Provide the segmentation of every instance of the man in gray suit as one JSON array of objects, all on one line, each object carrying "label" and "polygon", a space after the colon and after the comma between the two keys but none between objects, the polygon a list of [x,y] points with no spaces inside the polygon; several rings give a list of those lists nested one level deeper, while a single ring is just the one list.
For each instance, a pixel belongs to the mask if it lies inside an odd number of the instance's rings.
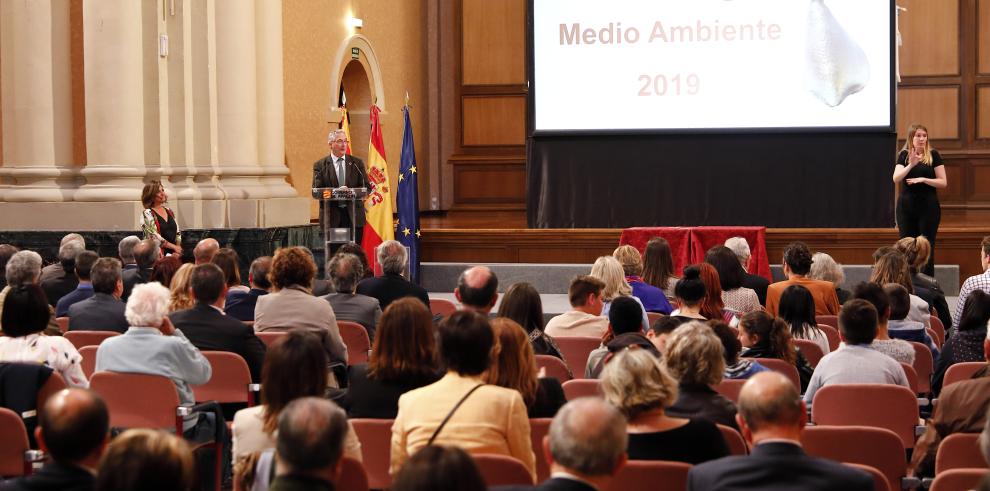
[{"label": "man in gray suit", "polygon": [[123,289],[123,284],[121,278],[121,266],[119,261],[113,258],[100,258],[92,266],[90,272],[90,280],[95,294],[91,297],[73,304],[68,308],[69,324],[68,330],[97,330],[112,331],[123,333],[128,329],[129,325],[125,317],[125,305],[120,299]]},{"label": "man in gray suit", "polygon": [[330,303],[338,321],[342,320],[356,322],[365,327],[370,340],[374,339],[375,328],[382,313],[378,299],[365,295],[354,293],[357,282],[363,277],[363,267],[358,257],[352,254],[342,253],[332,257],[326,267],[336,292],[322,297]]}]

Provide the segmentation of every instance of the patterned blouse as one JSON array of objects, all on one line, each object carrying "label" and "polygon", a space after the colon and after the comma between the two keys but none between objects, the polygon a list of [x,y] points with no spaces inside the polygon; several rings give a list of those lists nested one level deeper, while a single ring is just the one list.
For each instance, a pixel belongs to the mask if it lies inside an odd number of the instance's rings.
[{"label": "patterned blouse", "polygon": [[722,291],[721,297],[726,309],[732,310],[741,314],[757,311],[761,311],[764,309],[759,302],[758,296],[754,289],[740,287],[732,290]]},{"label": "patterned blouse", "polygon": [[16,337],[0,337],[0,362],[29,363],[42,364],[56,370],[64,378],[69,387],[88,387],[88,381],[81,367],[82,357],[68,339],[57,336],[48,336],[35,333],[26,336]]}]

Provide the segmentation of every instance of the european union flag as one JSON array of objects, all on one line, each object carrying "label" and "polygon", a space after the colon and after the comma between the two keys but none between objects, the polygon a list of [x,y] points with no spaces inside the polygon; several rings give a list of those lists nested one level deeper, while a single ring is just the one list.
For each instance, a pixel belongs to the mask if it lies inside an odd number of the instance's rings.
[{"label": "european union flag", "polygon": [[404,117],[404,127],[398,179],[397,203],[398,215],[398,222],[395,235],[397,240],[406,246],[409,250],[409,259],[410,281],[419,284],[419,259],[418,252],[420,240],[418,201],[418,184],[413,135],[411,125],[408,105],[403,109]]}]

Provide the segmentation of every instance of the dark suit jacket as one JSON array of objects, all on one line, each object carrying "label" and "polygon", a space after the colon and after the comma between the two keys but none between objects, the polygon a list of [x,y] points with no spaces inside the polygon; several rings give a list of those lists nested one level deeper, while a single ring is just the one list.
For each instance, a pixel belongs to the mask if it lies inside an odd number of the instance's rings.
[{"label": "dark suit jacket", "polygon": [[227,315],[242,321],[253,321],[255,308],[258,297],[269,293],[264,290],[252,288],[249,292],[236,291],[228,293],[225,303],[224,311]]},{"label": "dark suit jacket", "polygon": [[[313,164],[313,171],[312,188],[341,187],[334,166],[334,158],[332,154],[317,161]],[[349,155],[345,155],[345,186],[353,188],[371,188],[366,174],[364,162],[360,159]],[[349,204],[343,207],[339,207],[332,203],[329,207],[331,212],[327,224],[330,228],[340,226],[340,213],[350,213]],[[355,227],[361,227],[365,226],[365,212],[361,202],[355,211]],[[323,223],[323,207],[320,208],[321,223]],[[313,198],[320,199],[322,198],[314,194]]]},{"label": "dark suit jacket", "polygon": [[725,491],[740,490],[821,490],[866,491],[874,489],[872,477],[863,471],[829,460],[808,456],[799,445],[783,442],[771,442],[755,445],[750,456],[731,456],[697,465],[689,471],[687,490],[711,490],[716,489]]},{"label": "dark suit jacket", "polygon": [[134,269],[123,271],[122,275],[123,291],[121,299],[126,302],[134,286],[148,282],[152,272],[152,268],[142,269],[137,268]]},{"label": "dark suit jacket", "polygon": [[551,478],[536,486],[497,486],[488,489],[495,491],[526,491],[530,490],[541,491],[596,491],[593,487],[582,482],[571,479],[556,477],[558,478]]},{"label": "dark suit jacket", "polygon": [[764,306],[766,305],[766,301],[767,291],[770,281],[763,277],[758,275],[753,275],[747,273],[744,278],[742,287],[753,289],[757,294],[760,304]]},{"label": "dark suit jacket", "polygon": [[253,329],[237,319],[223,314],[213,307],[202,303],[197,303],[193,308],[170,313],[169,317],[176,328],[180,330],[192,344],[201,350],[224,351],[238,354],[247,362],[253,381],[260,381],[261,370],[266,350],[265,345],[255,334]]},{"label": "dark suit jacket", "polygon": [[356,289],[356,293],[373,297],[378,299],[383,312],[392,301],[409,296],[418,297],[429,309],[429,299],[427,291],[418,285],[410,282],[400,275],[392,274],[386,274],[379,277],[365,279],[359,283]]},{"label": "dark suit jacket", "polygon": [[78,277],[72,272],[64,273],[45,280],[41,282],[41,286],[47,297],[49,304],[54,307],[61,298],[76,289],[78,285]]},{"label": "dark suit jacket", "polygon": [[122,334],[129,328],[129,324],[125,317],[125,303],[109,294],[103,293],[95,293],[94,296],[71,305],[68,310],[69,320],[68,330],[81,330],[114,331]]},{"label": "dark suit jacket", "polygon": [[413,378],[395,383],[385,383],[378,380],[368,378],[367,363],[362,363],[348,368],[348,388],[332,398],[346,410],[349,418],[367,418],[394,419],[397,414],[399,397],[408,391],[431,384],[440,379],[442,373],[438,372],[427,377],[417,379]]},{"label": "dark suit jacket", "polygon": [[57,462],[53,462],[45,465],[37,472],[29,476],[14,480],[3,482],[0,486],[0,491],[93,491],[95,483],[95,476],[83,468]]}]

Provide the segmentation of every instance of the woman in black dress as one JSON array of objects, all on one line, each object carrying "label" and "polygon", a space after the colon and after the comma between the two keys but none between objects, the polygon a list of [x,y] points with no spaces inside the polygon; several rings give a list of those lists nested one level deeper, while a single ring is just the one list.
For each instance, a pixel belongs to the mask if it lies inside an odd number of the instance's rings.
[{"label": "woman in black dress", "polygon": [[896,206],[896,219],[900,237],[915,237],[923,235],[931,242],[932,250],[928,262],[921,272],[934,277],[934,249],[941,212],[936,190],[947,186],[946,172],[940,154],[930,147],[927,128],[919,124],[912,124],[909,129],[905,145],[898,154],[893,175],[893,182],[901,183],[899,196]]},{"label": "woman in black dress", "polygon": [[142,214],[142,228],[145,239],[152,239],[158,242],[164,255],[171,253],[181,256],[182,252],[179,229],[173,211],[164,205],[167,201],[167,195],[164,188],[159,180],[153,180],[144,186],[141,196],[142,203],[145,208]]}]

